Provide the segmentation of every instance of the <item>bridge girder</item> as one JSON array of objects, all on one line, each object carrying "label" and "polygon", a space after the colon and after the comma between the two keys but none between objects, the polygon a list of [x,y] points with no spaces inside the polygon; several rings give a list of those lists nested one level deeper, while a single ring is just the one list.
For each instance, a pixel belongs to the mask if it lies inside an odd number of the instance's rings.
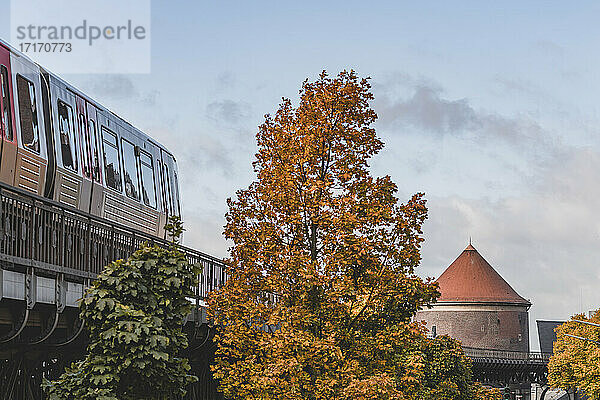
[{"label": "bridge girder", "polygon": [[473,376],[476,381],[486,384],[502,386],[506,386],[512,384],[527,384],[536,383],[542,385],[547,384],[547,362],[523,360],[492,358],[483,358],[471,357]]}]

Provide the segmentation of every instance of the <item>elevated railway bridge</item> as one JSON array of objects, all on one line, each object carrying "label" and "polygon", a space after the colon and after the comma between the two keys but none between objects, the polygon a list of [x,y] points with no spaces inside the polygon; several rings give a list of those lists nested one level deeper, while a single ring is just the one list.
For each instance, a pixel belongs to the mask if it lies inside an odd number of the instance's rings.
[{"label": "elevated railway bridge", "polygon": [[[35,400],[44,398],[40,388],[42,378],[55,378],[74,360],[81,356],[85,349],[84,326],[78,318],[78,299],[82,297],[85,289],[106,264],[114,260],[127,257],[144,243],[167,245],[168,242],[130,228],[89,215],[70,207],[0,183],[0,400]],[[201,305],[207,294],[222,284],[226,278],[221,260],[204,253],[185,247],[180,247],[190,262],[202,264],[203,269],[192,299],[196,303],[195,312],[186,319],[184,327],[190,338],[188,353],[194,372],[201,380],[187,391],[189,399],[219,399],[216,386],[207,367],[214,352],[205,314]],[[549,354],[508,352],[481,349],[465,348],[465,352],[472,361],[475,380],[499,386],[517,383],[546,383]]]},{"label": "elevated railway bridge", "polygon": [[[85,289],[106,264],[114,260],[128,257],[144,242],[167,246],[168,242],[130,228],[89,215],[76,209],[0,183],[0,400],[30,400],[44,398],[40,388],[42,378],[56,378],[74,360],[83,354],[85,348],[84,327],[78,317],[78,299],[82,297]],[[203,269],[192,299],[196,303],[195,312],[186,319],[184,329],[190,338],[189,357],[195,373],[201,380],[188,390],[188,399],[217,399],[215,385],[207,368],[213,352],[206,319],[201,303],[208,293],[219,286],[226,278],[221,260],[204,253],[185,247],[180,247],[190,262],[202,264]]]},{"label": "elevated railway bridge", "polygon": [[545,385],[547,382],[547,367],[551,354],[539,352],[526,352],[506,351],[483,349],[464,347],[465,355],[471,359],[474,378],[481,383],[493,385],[502,385],[507,386],[511,384],[534,383]]},{"label": "elevated railway bridge", "polygon": [[473,379],[486,385],[498,387],[515,387],[519,386],[524,387],[533,384],[538,384],[542,388],[541,393],[540,400],[545,400],[550,388],[547,386],[548,371],[547,366],[552,354],[541,352],[527,352],[505,351],[475,348],[463,347],[466,356],[470,358],[472,363]]}]

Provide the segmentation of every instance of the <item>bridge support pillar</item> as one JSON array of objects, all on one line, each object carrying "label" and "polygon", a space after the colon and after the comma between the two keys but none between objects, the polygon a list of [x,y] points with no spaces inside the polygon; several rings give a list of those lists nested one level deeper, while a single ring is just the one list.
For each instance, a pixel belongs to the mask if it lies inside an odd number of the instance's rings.
[{"label": "bridge support pillar", "polygon": [[57,275],[55,283],[56,284],[55,291],[55,299],[57,310],[59,314],[63,312],[65,308],[66,304],[66,289],[65,285],[66,285],[64,278],[64,274],[61,273]]},{"label": "bridge support pillar", "polygon": [[25,277],[25,297],[26,303],[28,310],[33,309],[36,303],[37,297],[37,277],[32,266],[27,269],[27,273]]}]

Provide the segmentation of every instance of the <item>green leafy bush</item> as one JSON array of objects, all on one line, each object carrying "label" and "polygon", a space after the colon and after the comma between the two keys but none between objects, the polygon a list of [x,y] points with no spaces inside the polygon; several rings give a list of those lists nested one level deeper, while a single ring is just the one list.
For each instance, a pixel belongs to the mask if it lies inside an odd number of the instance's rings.
[{"label": "green leafy bush", "polygon": [[185,393],[184,387],[198,379],[190,374],[190,366],[187,359],[180,357],[181,351],[187,347],[187,337],[182,331],[182,321],[192,310],[192,304],[185,298],[192,295],[191,289],[196,282],[199,268],[188,263],[183,253],[178,250],[175,243],[182,230],[179,219],[172,219],[170,228],[173,235],[173,245],[168,248],[144,245],[127,260],[118,260],[108,265],[89,289],[80,304],[80,316],[86,325],[89,335],[89,343],[85,359],[72,364],[57,381],[43,383],[51,400],[138,400],[142,399],[157,400],[181,398]]}]

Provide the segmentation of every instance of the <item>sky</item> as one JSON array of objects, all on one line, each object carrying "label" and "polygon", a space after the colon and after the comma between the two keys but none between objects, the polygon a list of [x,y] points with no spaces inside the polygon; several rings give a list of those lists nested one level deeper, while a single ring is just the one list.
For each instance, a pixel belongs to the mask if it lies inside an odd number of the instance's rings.
[{"label": "sky", "polygon": [[[229,244],[222,237],[227,198],[251,182],[256,130],[266,114],[275,112],[283,96],[296,102],[303,79],[314,79],[324,69],[333,74],[348,68],[371,78],[375,100],[372,104],[379,117],[375,128],[386,146],[371,162],[373,175],[390,175],[399,187],[399,198],[406,201],[414,192],[425,192],[430,214],[425,226],[420,276],[438,277],[472,239],[473,244],[519,294],[533,302],[530,318],[532,349],[538,349],[535,319],[563,320],[576,313],[600,307],[600,219],[596,216],[600,203],[600,24],[599,2],[530,1],[483,2],[479,1],[251,1],[151,1],[151,72],[142,74],[70,74],[61,76],[168,147],[178,159],[186,227],[186,244],[217,256],[226,256]],[[0,38],[10,38],[8,14],[1,14]]]}]

